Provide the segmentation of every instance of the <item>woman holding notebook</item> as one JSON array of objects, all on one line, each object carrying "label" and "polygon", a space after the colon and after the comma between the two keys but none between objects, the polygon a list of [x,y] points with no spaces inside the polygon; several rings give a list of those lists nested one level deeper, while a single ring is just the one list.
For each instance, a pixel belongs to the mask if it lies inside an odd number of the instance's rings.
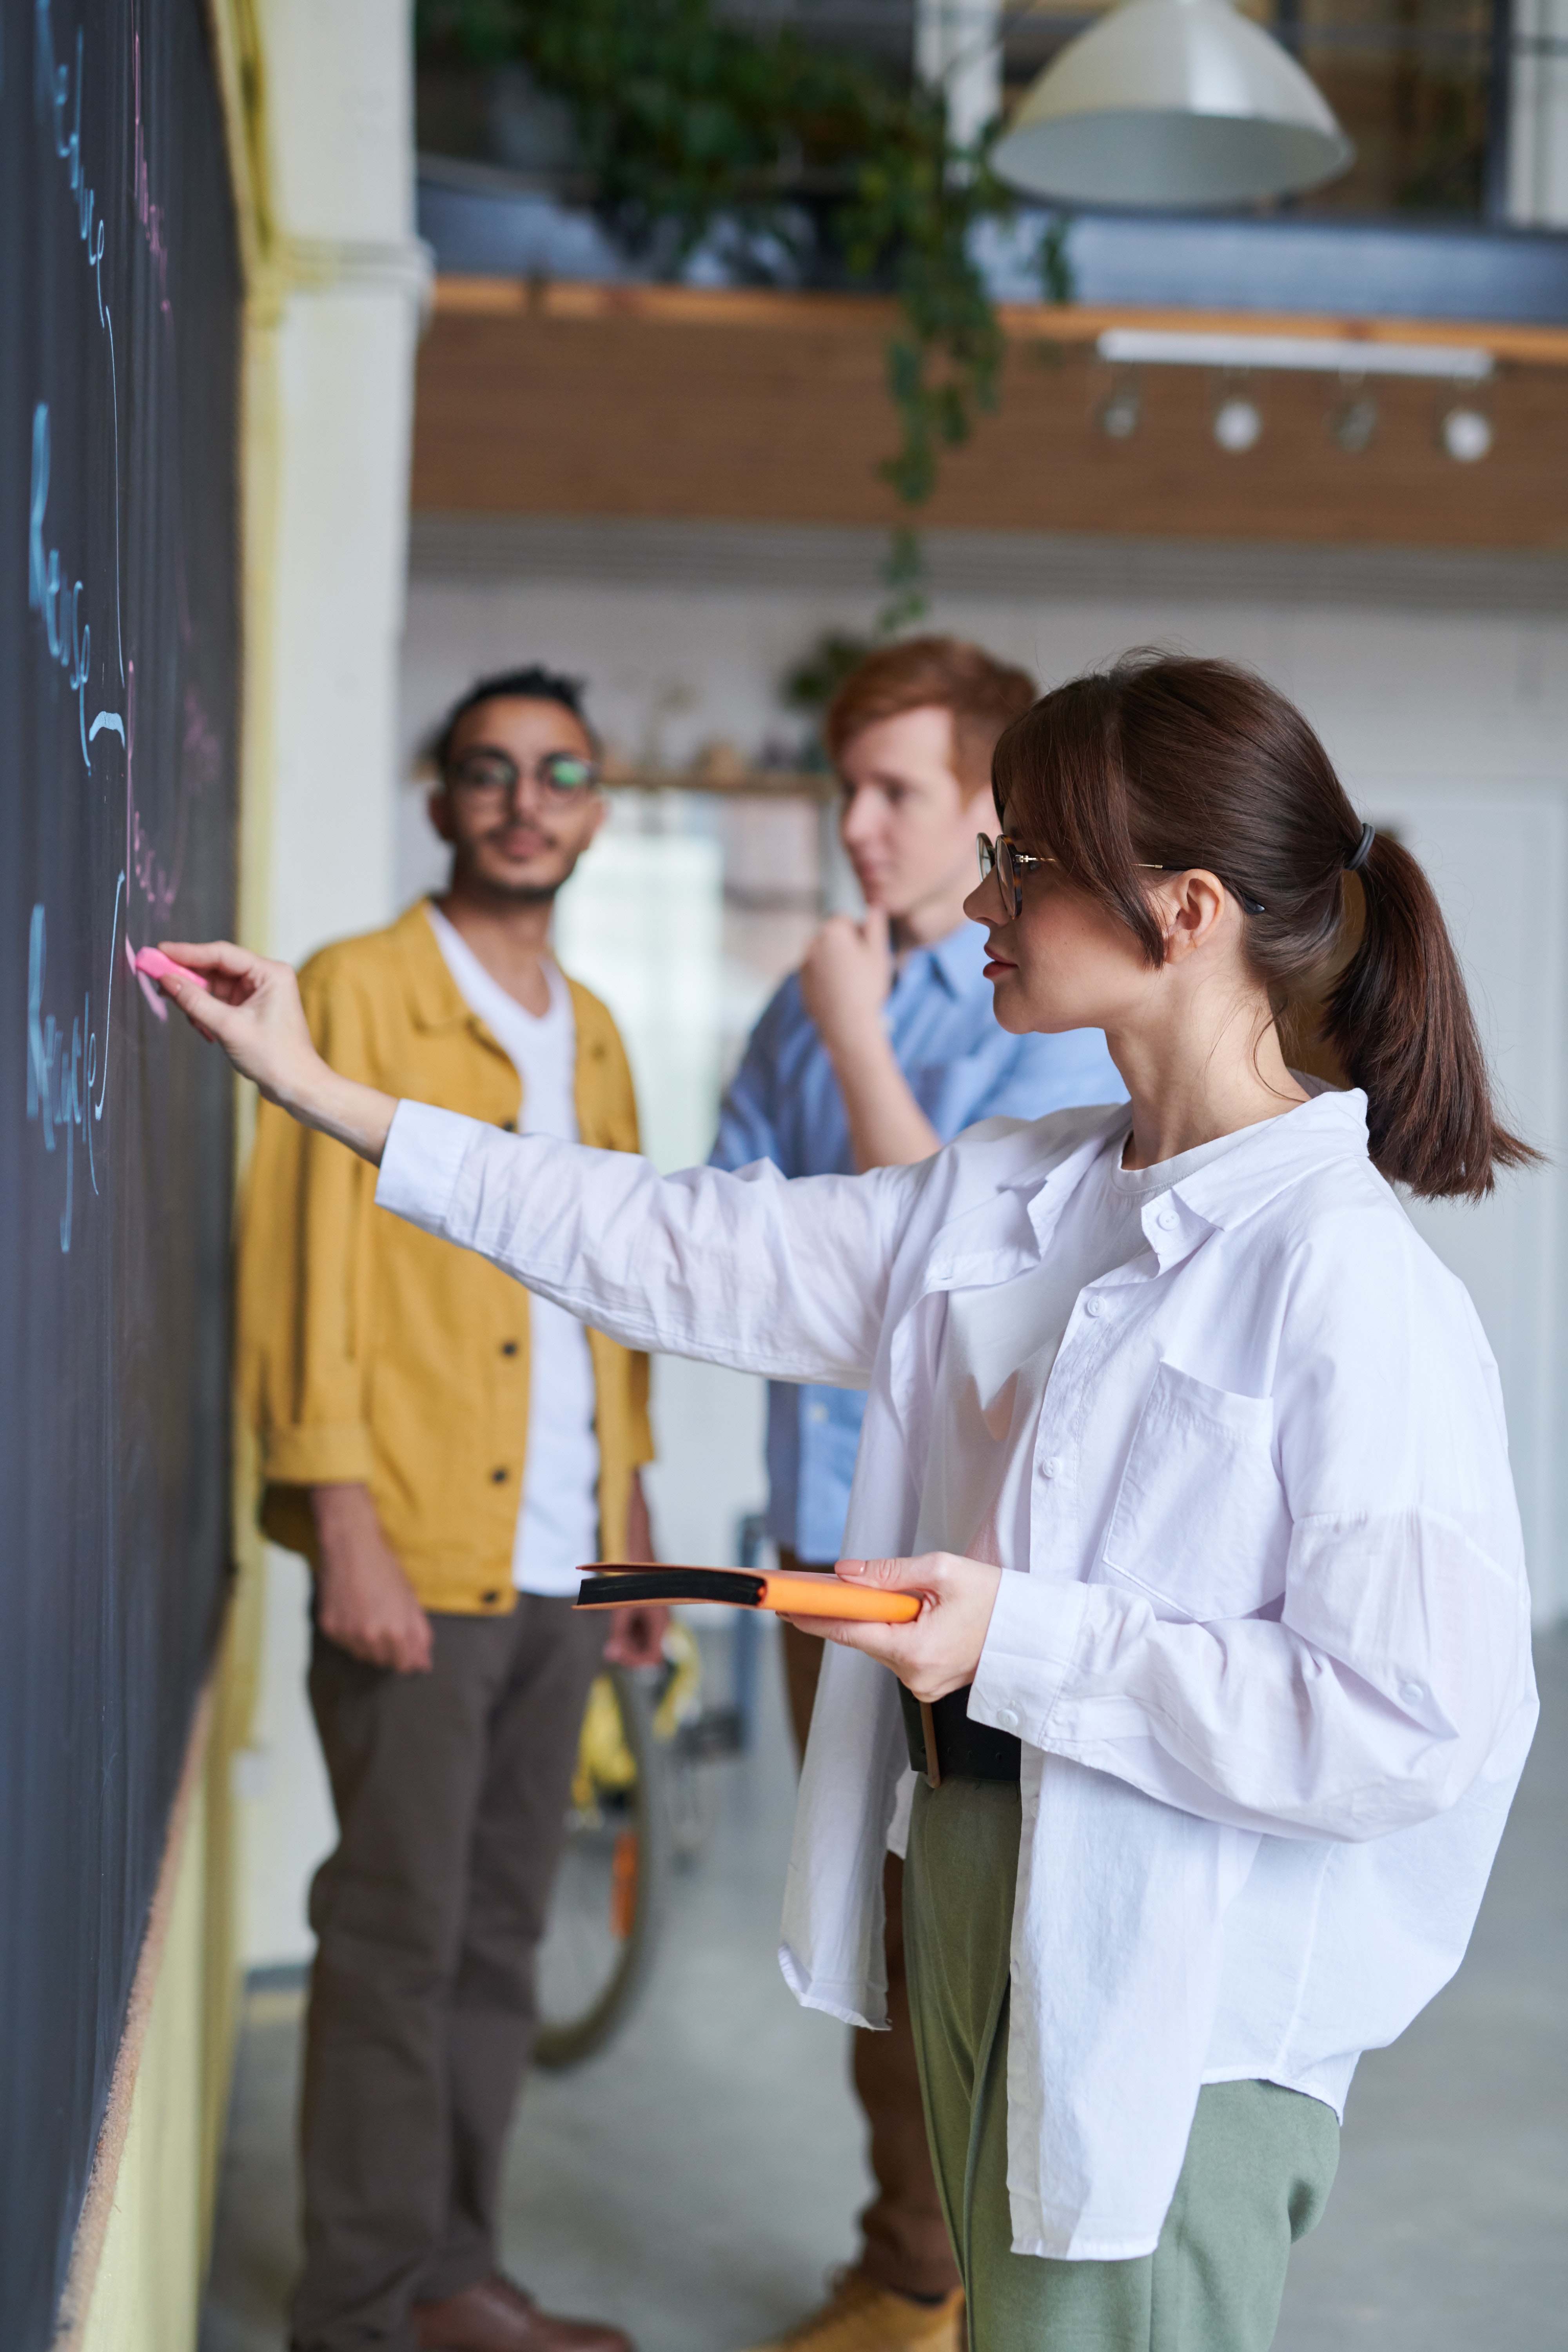
[{"label": "woman holding notebook", "polygon": [[[630,1347],[700,1356],[769,1376],[870,1389],[841,1580],[921,1596],[912,1623],[817,1622],[832,1642],[802,1781],[781,1959],[798,1998],[852,2022],[879,2023],[882,1853],[907,1839],[906,1923],[928,2124],[978,2352],[1256,2352],[1272,2340],[1289,2246],[1321,2212],[1356,2056],[1398,2034],[1459,1963],[1535,1721],[1525,1580],[1496,1370],[1468,1296],[1415,1234],[1394,1191],[1477,1199],[1531,1151],[1499,1124],[1458,964],[1429,885],[1406,851],[1363,824],[1302,717],[1258,679],[1223,663],[1139,656],[1047,695],[1001,738],[994,771],[1000,824],[967,911],[988,929],[997,1019],[1010,1032],[1104,1028],[1131,1105],[982,1124],[920,1165],[784,1183],[771,1167],[660,1177],[637,1160],[498,1131],[341,1080],[315,1056],[289,970],[227,946],[168,949],[213,984],[165,982],[189,1015],[294,1115],[381,1163],[380,1204],[482,1254]],[[1292,1076],[1281,1034],[1293,1005],[1330,983],[1325,1030],[1353,1085],[1335,1093]],[[1347,873],[1359,874],[1363,923],[1347,960]]]}]

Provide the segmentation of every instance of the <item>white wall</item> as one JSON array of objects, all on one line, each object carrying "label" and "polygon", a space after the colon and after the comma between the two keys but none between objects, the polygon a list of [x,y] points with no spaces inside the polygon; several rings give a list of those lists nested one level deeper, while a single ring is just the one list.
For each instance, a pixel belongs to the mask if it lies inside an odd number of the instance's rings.
[{"label": "white wall", "polygon": [[263,730],[268,783],[247,813],[244,904],[253,937],[294,961],[329,938],[383,920],[393,902],[394,839],[387,823],[386,780],[394,757],[396,661],[403,620],[414,356],[428,259],[414,239],[411,10],[403,0],[340,0],[327,9],[305,0],[273,0],[258,17],[263,50],[268,244],[251,310],[247,383],[253,456],[247,518],[247,567],[255,636],[266,648],[247,682],[247,726]]},{"label": "white wall", "polygon": [[[248,942],[297,961],[325,940],[384,921],[395,908],[396,662],[403,621],[413,363],[427,259],[413,241],[412,16],[405,0],[272,0],[254,19],[260,52],[248,90],[259,140],[261,248],[252,256],[247,320],[246,536],[247,789],[241,882],[242,930]],[[249,1964],[295,1957],[304,1949],[303,1877],[331,1837],[330,1803],[302,1695],[306,1591],[300,1562],[268,1552],[261,1691],[249,1748],[237,1760],[237,1790],[245,1801],[241,1953]]]},{"label": "white wall", "polygon": [[947,100],[950,137],[958,144],[973,142],[1000,110],[1002,94],[1001,0],[915,0],[915,66],[922,79],[943,88]]},{"label": "white wall", "polygon": [[1568,225],[1568,0],[1513,0],[1511,28],[1514,45],[1510,89],[1508,210],[1516,224],[1544,227]]}]

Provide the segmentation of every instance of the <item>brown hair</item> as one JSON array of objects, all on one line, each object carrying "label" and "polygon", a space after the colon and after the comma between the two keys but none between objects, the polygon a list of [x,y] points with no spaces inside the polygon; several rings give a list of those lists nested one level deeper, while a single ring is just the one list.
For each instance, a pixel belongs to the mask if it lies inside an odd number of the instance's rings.
[{"label": "brown hair", "polygon": [[[1070,879],[1125,922],[1153,968],[1163,962],[1163,939],[1139,862],[1174,869],[1206,866],[1244,903],[1247,951],[1281,1024],[1328,982],[1322,1032],[1352,1082],[1368,1094],[1371,1155],[1383,1174],[1425,1197],[1485,1196],[1498,1169],[1531,1162],[1541,1156],[1497,1120],[1489,1075],[1457,956],[1430,884],[1414,856],[1386,833],[1369,841],[1316,733],[1290,703],[1257,676],[1226,662],[1140,652],[1047,694],[1003,734],[994,757],[994,793],[1027,845],[1048,848]],[[1347,871],[1358,866],[1364,909],[1360,939],[1333,977],[1347,943]]]},{"label": "brown hair", "polygon": [[976,646],[951,636],[929,635],[897,642],[870,654],[845,678],[826,708],[824,735],[830,756],[837,761],[849,740],[868,727],[911,709],[932,707],[947,709],[953,721],[953,769],[967,793],[982,791],[990,779],[993,751],[1003,730],[1034,703],[1037,687],[1026,671],[994,659]]}]

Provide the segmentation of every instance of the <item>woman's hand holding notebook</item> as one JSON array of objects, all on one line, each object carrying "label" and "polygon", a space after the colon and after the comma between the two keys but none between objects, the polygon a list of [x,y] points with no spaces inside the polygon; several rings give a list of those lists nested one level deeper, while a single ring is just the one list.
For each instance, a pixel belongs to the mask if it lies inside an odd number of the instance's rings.
[{"label": "woman's hand holding notebook", "polygon": [[837,1618],[896,1623],[910,1622],[920,1615],[922,1601],[918,1593],[884,1591],[846,1581],[828,1572],[783,1572],[677,1566],[659,1568],[606,1562],[585,1569],[575,1607],[590,1609],[708,1601],[765,1610],[791,1617]]}]

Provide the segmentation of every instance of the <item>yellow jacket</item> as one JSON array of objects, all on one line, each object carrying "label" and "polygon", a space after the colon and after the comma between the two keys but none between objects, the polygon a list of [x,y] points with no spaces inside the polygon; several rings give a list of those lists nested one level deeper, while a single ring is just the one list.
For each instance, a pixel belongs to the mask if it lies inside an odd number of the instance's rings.
[{"label": "yellow jacket", "polygon": [[[242,1223],[237,1290],[240,1402],[258,1433],[265,1485],[260,1522],[269,1538],[315,1561],[315,1528],[307,1489],[315,1483],[366,1484],[386,1536],[425,1608],[469,1614],[506,1613],[512,1607],[511,1556],[525,1465],[530,1364],[528,1293],[480,1257],[422,1233],[374,1205],[375,1171],[345,1149],[262,1104]],[[317,1045],[338,1071],[384,1090],[511,1129],[521,1112],[521,1080],[494,1036],[459,995],[420,901],[388,929],[328,947],[300,975],[305,1008]],[[600,1462],[600,1541],[604,1557],[623,1554],[631,1475],[653,1452],[647,1412],[647,1360],[590,1329]],[[634,1092],[621,1041],[607,1009],[570,982],[576,1030],[575,1106],[584,1143],[636,1152],[639,1141]]]}]

